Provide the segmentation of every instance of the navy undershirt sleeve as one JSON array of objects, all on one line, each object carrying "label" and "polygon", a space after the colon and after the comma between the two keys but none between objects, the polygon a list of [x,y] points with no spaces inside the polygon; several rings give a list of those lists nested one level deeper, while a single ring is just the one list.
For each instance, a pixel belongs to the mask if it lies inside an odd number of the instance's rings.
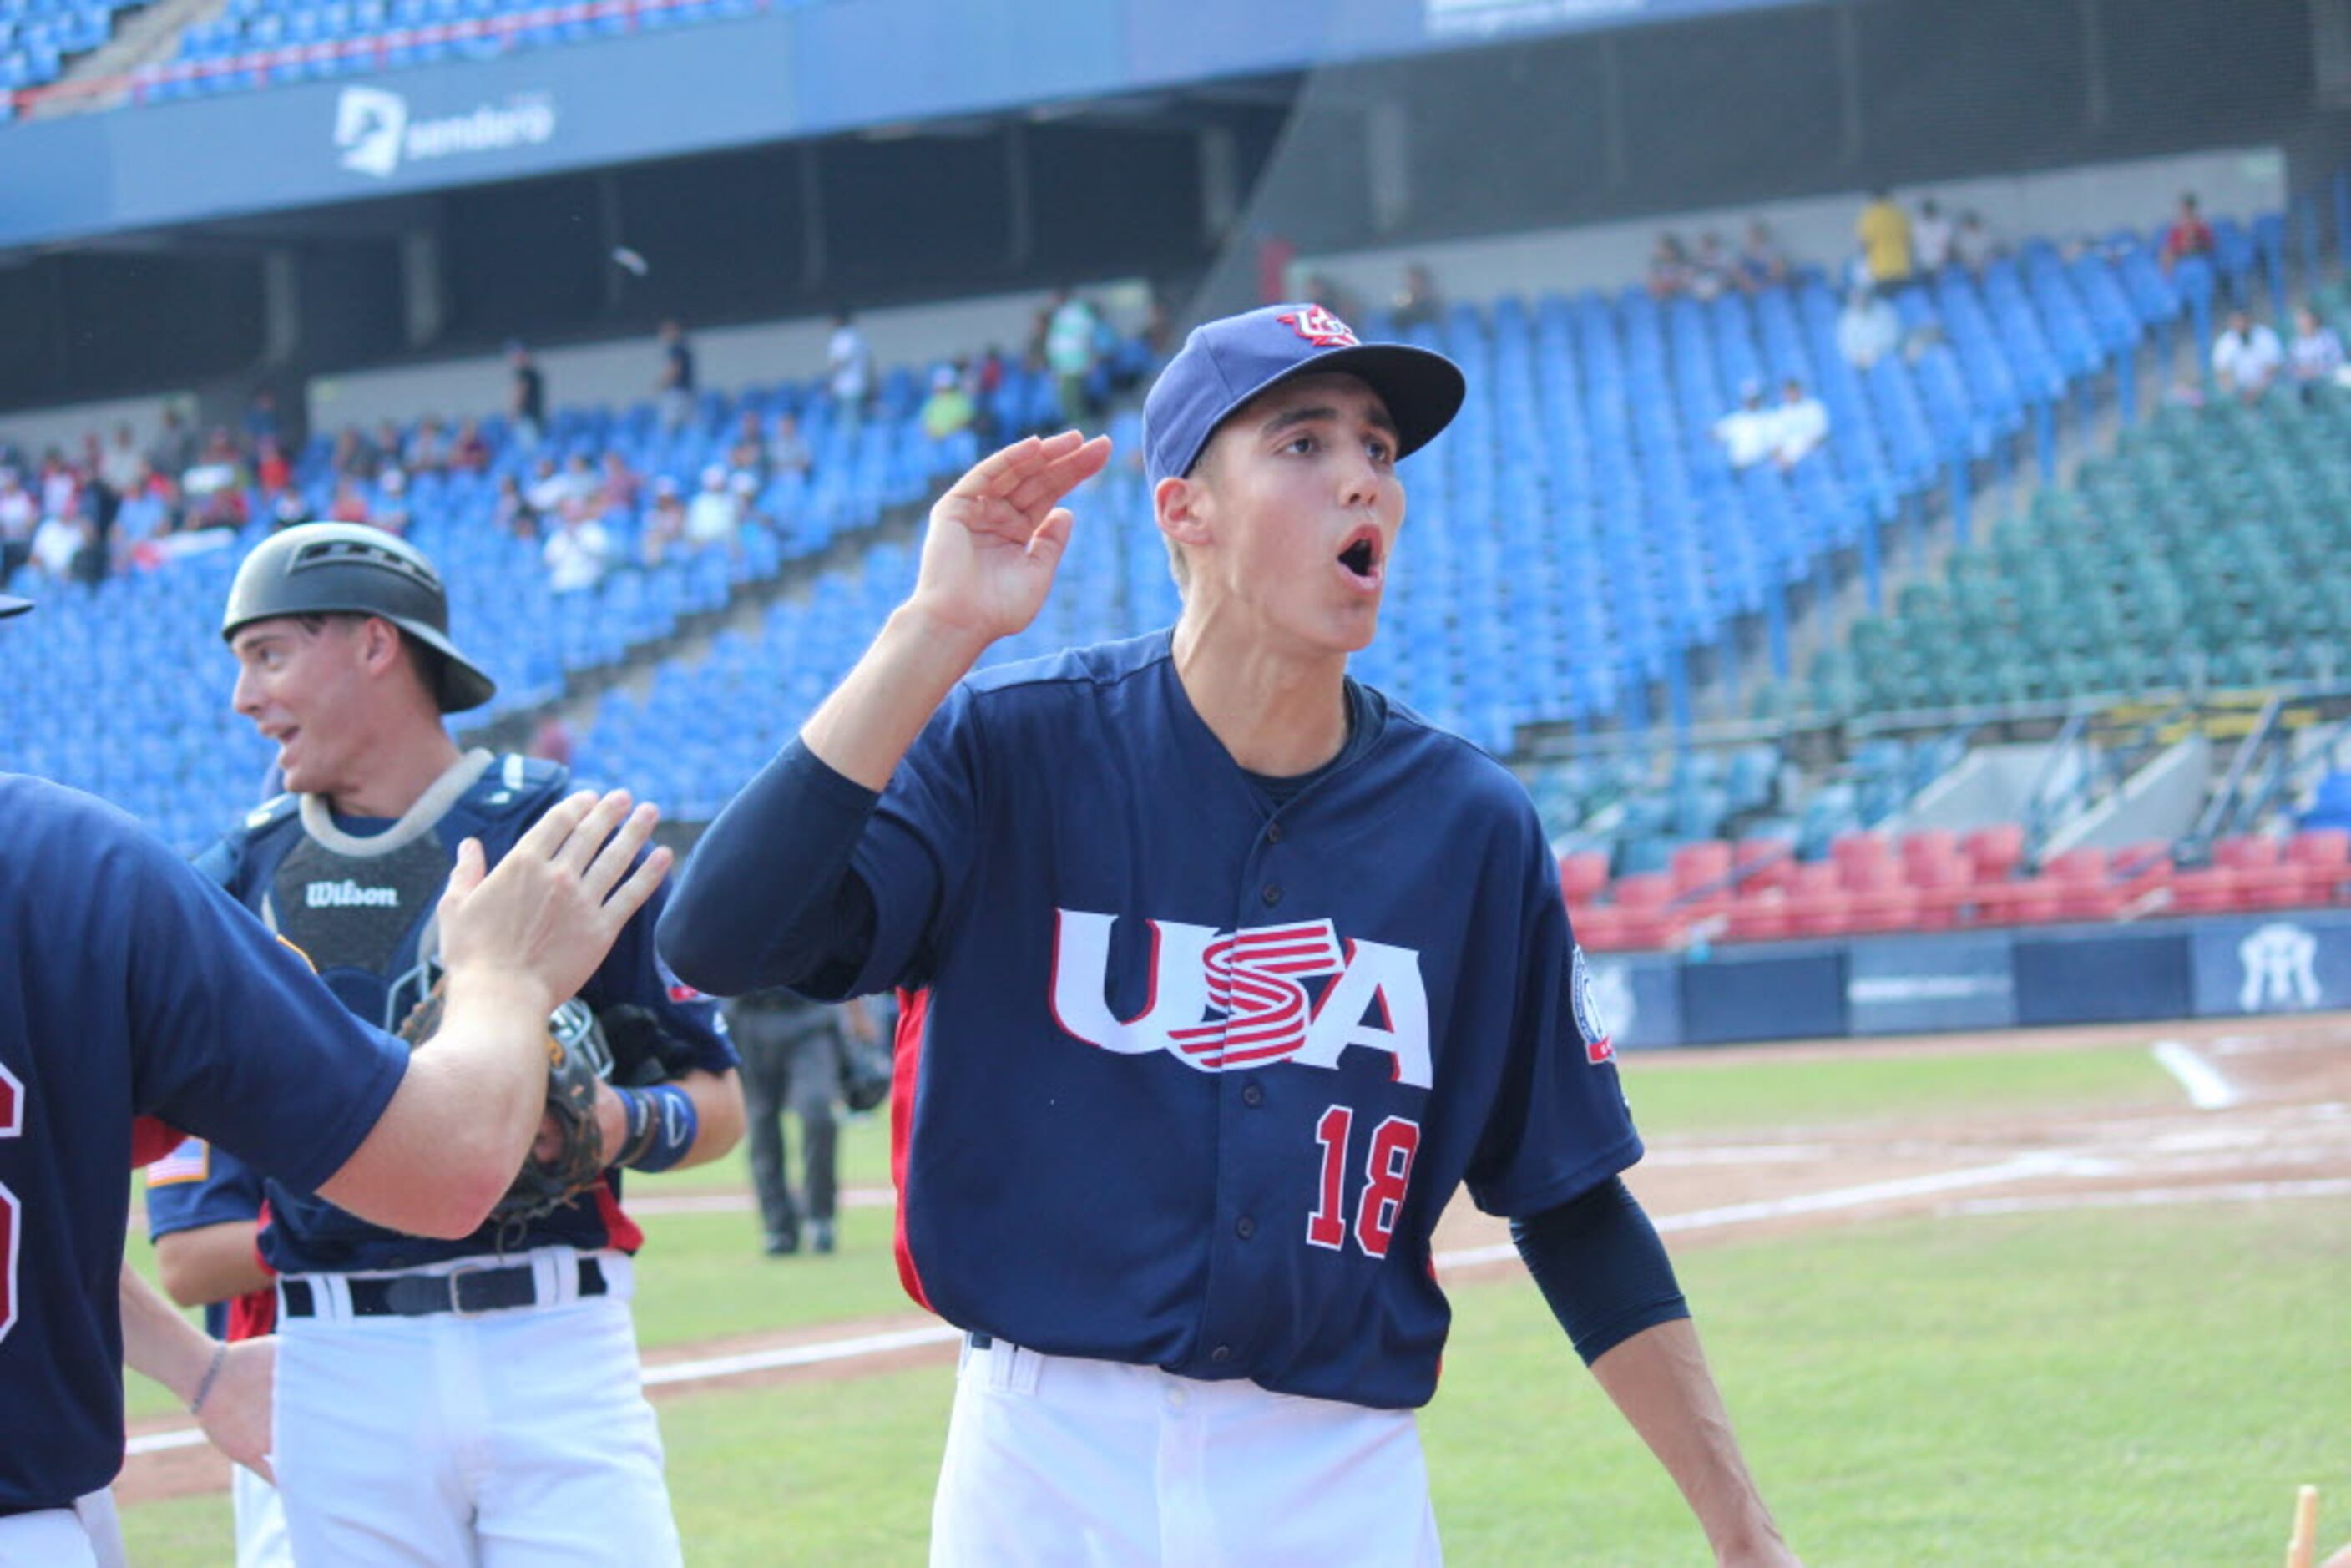
[{"label": "navy undershirt sleeve", "polygon": [[681,980],[706,993],[726,998],[776,986],[823,989],[828,979],[842,985],[861,968],[873,940],[875,911],[871,891],[850,868],[851,858],[880,797],[830,768],[796,737],[735,797],[703,835],[659,919],[657,949]]},{"label": "navy undershirt sleeve", "polygon": [[1580,1197],[1511,1225],[1512,1237],[1530,1272],[1587,1366],[1611,1348],[1651,1326],[1689,1316],[1689,1311],[1655,1226],[1620,1177],[1612,1177]]}]

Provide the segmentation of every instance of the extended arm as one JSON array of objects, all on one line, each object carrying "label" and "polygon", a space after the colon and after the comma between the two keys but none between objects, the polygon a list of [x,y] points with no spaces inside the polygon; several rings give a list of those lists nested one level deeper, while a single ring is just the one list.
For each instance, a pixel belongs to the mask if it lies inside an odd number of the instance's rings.
[{"label": "extended arm", "polygon": [[867,816],[923,727],[989,644],[1029,625],[1042,605],[1073,523],[1060,500],[1107,461],[1109,443],[1069,434],[1016,443],[979,463],[934,506],[914,592],[892,615],[859,663],[805,725],[797,741],[751,781],[713,824],[660,921],[662,955],[688,984],[722,997],[805,979],[822,957],[824,938],[854,930],[861,910],[847,866]]},{"label": "extended arm", "polygon": [[1655,1228],[1622,1180],[1613,1179],[1573,1200],[1512,1225],[1512,1233],[1531,1273],[1593,1375],[1679,1486],[1721,1563],[1769,1565],[1794,1563],[1748,1472],[1688,1317],[1688,1309]]},{"label": "extended arm", "polygon": [[120,1296],[125,1363],[166,1387],[196,1416],[207,1437],[228,1457],[270,1479],[267,1454],[270,1442],[274,1342],[266,1338],[225,1345],[202,1333],[126,1264],[120,1274]]}]

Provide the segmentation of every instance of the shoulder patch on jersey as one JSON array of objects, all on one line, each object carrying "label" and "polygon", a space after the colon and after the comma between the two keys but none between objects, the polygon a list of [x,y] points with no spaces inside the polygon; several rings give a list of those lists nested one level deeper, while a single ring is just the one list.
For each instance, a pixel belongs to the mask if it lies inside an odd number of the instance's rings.
[{"label": "shoulder patch on jersey", "polygon": [[1574,1019],[1584,1045],[1588,1064],[1598,1065],[1612,1061],[1615,1052],[1599,1009],[1591,967],[1579,943],[1573,950],[1571,986]]}]

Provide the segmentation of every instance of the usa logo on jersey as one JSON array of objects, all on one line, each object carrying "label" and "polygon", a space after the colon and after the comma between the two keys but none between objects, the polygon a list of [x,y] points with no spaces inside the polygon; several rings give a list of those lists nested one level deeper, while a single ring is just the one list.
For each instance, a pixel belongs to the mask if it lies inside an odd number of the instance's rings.
[{"label": "usa logo on jersey", "polygon": [[[1149,1000],[1138,1015],[1121,1020],[1106,1003],[1111,940],[1117,915],[1058,909],[1051,994],[1054,1015],[1062,1030],[1087,1043],[1124,1055],[1167,1051],[1196,1070],[1213,1071],[1289,1063],[1334,1069],[1347,1048],[1359,1047],[1388,1054],[1395,1082],[1425,1089],[1433,1083],[1426,998],[1417,951],[1357,938],[1342,943],[1329,919],[1231,932],[1178,922],[1153,920],[1153,972]],[[1328,979],[1316,997],[1303,982]]]}]

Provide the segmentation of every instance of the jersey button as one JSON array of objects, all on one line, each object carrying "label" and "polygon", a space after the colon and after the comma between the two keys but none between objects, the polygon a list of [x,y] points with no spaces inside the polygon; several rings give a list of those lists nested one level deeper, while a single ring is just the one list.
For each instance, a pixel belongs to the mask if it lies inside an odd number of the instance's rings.
[{"label": "jersey button", "polygon": [[1264,1098],[1263,1091],[1260,1085],[1255,1082],[1245,1084],[1241,1092],[1241,1098],[1246,1105],[1254,1108],[1261,1105]]},{"label": "jersey button", "polygon": [[1281,901],[1282,891],[1279,883],[1269,883],[1262,890],[1262,902],[1269,906],[1276,905]]},{"label": "jersey button", "polygon": [[1284,837],[1284,831],[1281,823],[1278,821],[1268,823],[1264,834],[1265,841],[1270,844],[1280,844]]},{"label": "jersey button", "polygon": [[1221,1364],[1229,1362],[1233,1354],[1232,1348],[1227,1344],[1220,1344],[1214,1347],[1209,1354],[1212,1363]]},{"label": "jersey button", "polygon": [[1246,1241],[1253,1237],[1256,1228],[1253,1218],[1246,1215],[1238,1219],[1235,1228],[1236,1236]]}]

